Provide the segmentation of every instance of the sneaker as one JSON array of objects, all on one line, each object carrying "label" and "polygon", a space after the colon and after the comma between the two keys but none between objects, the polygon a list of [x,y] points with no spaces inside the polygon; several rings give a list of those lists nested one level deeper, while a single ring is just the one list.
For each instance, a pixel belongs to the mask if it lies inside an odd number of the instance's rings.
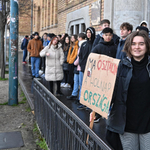
[{"label": "sneaker", "polygon": [[65,83],[61,83],[60,87],[64,87]]},{"label": "sneaker", "polygon": [[22,64],[26,64],[26,62],[22,62]]},{"label": "sneaker", "polygon": [[77,96],[76,96],[71,95],[66,97],[67,99],[68,100],[72,100],[77,99]]},{"label": "sneaker", "polygon": [[71,87],[67,82],[64,86],[64,87],[69,88]]},{"label": "sneaker", "polygon": [[39,75],[42,75],[43,73],[43,71],[41,70],[39,70]]},{"label": "sneaker", "polygon": [[36,76],[32,76],[32,79],[36,78],[34,77]]},{"label": "sneaker", "polygon": [[81,106],[77,107],[77,110],[81,110],[86,108],[86,106],[84,105],[79,105]]},{"label": "sneaker", "polygon": [[81,105],[79,101],[80,100],[76,100],[74,103],[78,105]]}]

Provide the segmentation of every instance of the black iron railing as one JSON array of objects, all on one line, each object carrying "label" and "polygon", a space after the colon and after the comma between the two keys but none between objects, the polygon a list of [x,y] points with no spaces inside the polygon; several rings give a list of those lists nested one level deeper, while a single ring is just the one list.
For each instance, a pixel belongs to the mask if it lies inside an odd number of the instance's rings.
[{"label": "black iron railing", "polygon": [[[112,149],[108,147],[108,145],[103,142],[84,122],[62,103],[45,88],[38,80],[34,79],[34,99],[35,104],[34,104],[36,120],[39,127],[47,143],[50,150],[110,150]],[[87,136],[89,133],[89,141],[87,146],[86,142]]]}]

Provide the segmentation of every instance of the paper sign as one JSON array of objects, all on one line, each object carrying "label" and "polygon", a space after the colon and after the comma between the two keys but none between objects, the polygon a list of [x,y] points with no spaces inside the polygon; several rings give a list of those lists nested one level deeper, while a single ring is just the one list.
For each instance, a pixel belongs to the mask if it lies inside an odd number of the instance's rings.
[{"label": "paper sign", "polygon": [[115,59],[111,57],[105,56],[107,55],[103,55],[92,53],[91,53],[88,58],[83,78],[81,93],[80,102],[81,104],[85,105],[90,108],[94,111],[106,118],[107,118],[111,101],[114,89],[115,82],[116,78],[118,65],[120,60],[119,59]]}]

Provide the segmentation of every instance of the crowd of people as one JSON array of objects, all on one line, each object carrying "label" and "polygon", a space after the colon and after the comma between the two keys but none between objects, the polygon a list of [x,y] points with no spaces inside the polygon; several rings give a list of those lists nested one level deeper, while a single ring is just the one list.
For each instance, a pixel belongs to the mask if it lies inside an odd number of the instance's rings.
[{"label": "crowd of people", "polygon": [[[40,78],[40,74],[43,74],[50,85],[50,90],[53,94],[53,82],[56,81],[57,85],[56,95],[62,96],[61,88],[67,88],[72,91],[71,95],[66,97],[69,100],[75,100],[78,105],[77,110],[88,109],[88,108],[80,103],[82,83],[86,62],[90,53],[94,53],[106,55],[115,58],[120,59],[114,91],[107,123],[107,140],[114,149],[119,150],[146,150],[150,149],[150,102],[149,98],[150,76],[150,46],[148,24],[146,21],[142,21],[134,32],[132,24],[125,22],[120,25],[120,36],[116,35],[110,27],[110,21],[106,19],[103,19],[100,24],[101,29],[100,33],[96,35],[95,29],[92,27],[88,27],[85,32],[70,36],[66,33],[62,35],[59,35],[44,33],[41,39],[39,36],[39,32],[35,32],[30,38],[26,36],[23,41],[23,64],[26,64],[27,51],[30,53],[31,63],[32,78]],[[98,121],[101,117],[100,115],[96,114],[94,123]]]}]

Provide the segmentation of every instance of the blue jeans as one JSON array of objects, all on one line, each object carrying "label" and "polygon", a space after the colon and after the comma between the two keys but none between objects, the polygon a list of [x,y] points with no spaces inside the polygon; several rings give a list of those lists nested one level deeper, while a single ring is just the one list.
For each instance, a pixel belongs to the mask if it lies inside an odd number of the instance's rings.
[{"label": "blue jeans", "polygon": [[79,71],[79,82],[80,90],[79,95],[79,99],[80,101],[81,91],[83,78],[83,72]]},{"label": "blue jeans", "polygon": [[32,76],[39,77],[39,71],[40,61],[40,57],[31,57],[31,66]]},{"label": "blue jeans", "polygon": [[23,61],[24,63],[27,56],[27,49],[24,49],[23,52]]},{"label": "blue jeans", "polygon": [[79,74],[74,74],[74,85],[72,93],[73,96],[77,96],[78,95],[79,83]]}]

